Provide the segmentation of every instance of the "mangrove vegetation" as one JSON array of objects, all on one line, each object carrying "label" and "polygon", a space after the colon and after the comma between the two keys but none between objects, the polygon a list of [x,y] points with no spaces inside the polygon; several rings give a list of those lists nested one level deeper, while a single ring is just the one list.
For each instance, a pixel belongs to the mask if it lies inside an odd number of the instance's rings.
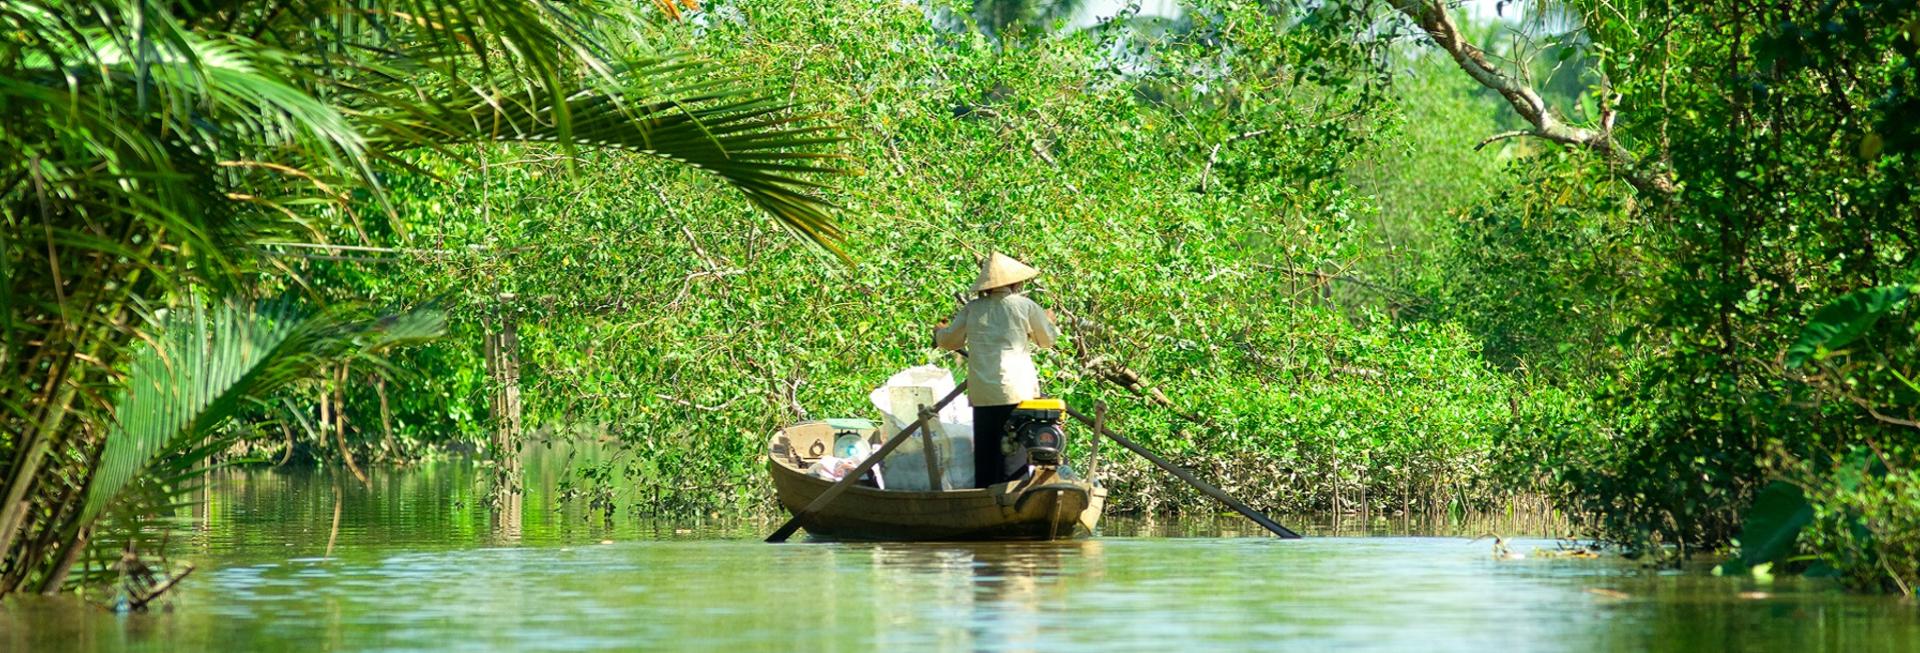
[{"label": "mangrove vegetation", "polygon": [[[173,501],[221,464],[322,465],[352,474],[449,455],[487,459],[494,500],[515,506],[521,451],[535,444],[591,443],[609,453],[566,465],[563,495],[603,516],[753,514],[774,508],[764,460],[767,433],[795,420],[867,413],[866,392],[908,365],[953,363],[931,349],[929,331],[988,252],[1006,251],[1050,273],[1028,292],[1058,311],[1067,340],[1039,361],[1046,390],[1076,406],[1104,400],[1126,432],[1263,511],[1445,515],[1531,505],[1562,512],[1584,536],[1659,565],[1704,555],[1724,574],[1808,572],[1872,591],[1915,593],[1920,575],[1920,203],[1920,8],[1903,1],[1450,3],[1437,0],[1101,2],[996,0],[543,2],[0,2],[0,471],[0,592],[49,591],[115,578],[114,562],[162,543]],[[1143,513],[1214,511],[1207,499],[1135,458],[1103,458],[1113,510]]]}]

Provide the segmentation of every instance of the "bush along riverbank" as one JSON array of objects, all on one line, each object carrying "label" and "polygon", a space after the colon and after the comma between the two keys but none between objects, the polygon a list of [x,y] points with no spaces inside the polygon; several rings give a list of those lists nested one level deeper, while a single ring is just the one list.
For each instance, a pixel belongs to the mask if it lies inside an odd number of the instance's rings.
[{"label": "bush along riverbank", "polygon": [[[841,123],[857,173],[839,189],[852,264],[812,257],[713,190],[706,178],[624,158],[590,155],[576,168],[552,157],[482,151],[483,167],[420,160],[451,187],[395,178],[408,243],[433,242],[445,252],[386,269],[330,268],[354,294],[448,298],[458,319],[425,376],[461,379],[420,404],[408,424],[438,424],[444,414],[485,415],[500,381],[470,371],[499,325],[514,324],[526,423],[602,422],[626,454],[580,469],[583,486],[619,476],[655,490],[603,501],[604,506],[666,511],[766,505],[756,455],[765,432],[803,416],[865,414],[864,392],[893,370],[930,360],[924,336],[987,250],[1008,249],[1047,271],[1034,297],[1097,325],[1042,361],[1049,390],[1077,401],[1108,400],[1128,431],[1275,511],[1475,505],[1518,493],[1545,493],[1590,535],[1660,559],[1727,551],[1789,571],[1817,561],[1861,586],[1911,591],[1899,525],[1918,508],[1905,497],[1913,356],[1900,319],[1880,320],[1853,345],[1815,345],[1808,362],[1789,366],[1787,353],[1833,301],[1914,275],[1909,102],[1823,91],[1829,74],[1909,85],[1907,9],[1867,2],[1857,12],[1763,10],[1750,22],[1729,19],[1744,8],[1633,7],[1636,24],[1673,24],[1688,47],[1659,49],[1580,2],[1564,8],[1569,31],[1540,35],[1551,60],[1533,73],[1544,114],[1483,85],[1434,48],[1466,48],[1458,41],[1354,41],[1367,16],[1331,8],[1300,28],[1258,8],[1213,5],[1178,26],[1130,21],[1065,33],[977,26],[966,12],[889,7],[871,11],[776,3],[747,11],[721,2],[701,19],[658,27],[702,52],[754,69],[787,71]],[[1120,510],[1196,510],[1205,504],[1132,461],[1108,465]],[[1778,481],[1802,488],[1807,528],[1780,548],[1760,545],[1763,490]],[[1436,4],[1408,3],[1406,34],[1480,33]],[[1136,372],[1190,420],[1108,380],[1109,364]],[[1832,19],[1851,46],[1795,30]],[[1386,72],[1380,48],[1432,56]],[[1672,76],[1673,69],[1717,70],[1739,61],[1721,77]],[[1493,81],[1517,89],[1526,77],[1507,69]]]},{"label": "bush along riverbank", "polygon": [[[1920,275],[1914,189],[1919,102],[1912,93],[1917,40],[1911,3],[1857,2],[1788,9],[1746,3],[1682,8],[1637,5],[1605,19],[1602,7],[1572,7],[1584,21],[1579,56],[1593,56],[1594,85],[1587,126],[1608,135],[1604,147],[1563,139],[1568,148],[1534,156],[1512,184],[1451,228],[1450,278],[1473,281],[1433,286],[1445,310],[1486,342],[1485,355],[1531,387],[1497,454],[1511,484],[1538,483],[1601,537],[1649,554],[1679,555],[1735,549],[1750,566],[1838,574],[1860,588],[1913,592],[1912,522],[1920,510],[1910,491],[1915,421],[1913,308],[1897,289]],[[1629,26],[1672,25],[1656,39]],[[1840,92],[1828,79],[1873,80]],[[1671,76],[1677,70],[1717,71],[1711,75]]]},{"label": "bush along riverbank", "polygon": [[[405,440],[436,438],[431,426],[490,414],[499,379],[481,373],[487,340],[513,324],[524,426],[600,423],[626,454],[580,469],[580,490],[611,508],[670,512],[768,505],[760,446],[768,431],[802,417],[872,414],[865,394],[894,371],[939,358],[926,347],[931,323],[944,318],[985,252],[1003,248],[1047,271],[1032,296],[1089,327],[1067,323],[1068,343],[1041,359],[1047,390],[1083,406],[1103,398],[1130,434],[1239,490],[1266,510],[1389,509],[1482,502],[1495,493],[1482,481],[1492,432],[1508,412],[1508,381],[1478,357],[1475,338],[1455,326],[1396,316],[1411,299],[1339,273],[1373,256],[1373,204],[1343,173],[1357,151],[1393,125],[1394,97],[1363,79],[1364,59],[1331,35],[1281,36],[1283,18],[1245,7],[1230,18],[1252,29],[1229,52],[1218,40],[1223,16],[1165,35],[1128,25],[1068,34],[988,37],[976,29],[945,30],[910,6],[858,11],[781,2],[742,16],[718,4],[705,27],[665,27],[713,56],[753,69],[789,71],[848,134],[844,149],[861,173],[838,181],[851,265],[812,255],[700,177],[639,159],[591,154],[572,171],[561,158],[486,150],[480,167],[425,156],[420,167],[451,182],[445,186],[406,176],[392,179],[407,241],[436,249],[387,266],[315,264],[333,288],[399,299],[441,298],[456,317],[450,338],[408,355],[420,378],[394,413]],[[1206,505],[1123,454],[1107,455],[1116,510],[1200,510]],[[1122,370],[1148,380],[1151,392],[1114,385]],[[1135,52],[1148,68],[1126,73],[1114,52]],[[591,487],[614,478],[631,482],[625,496]],[[364,390],[347,402],[363,412],[378,400]],[[481,440],[481,429],[437,434]],[[1275,72],[1296,65],[1319,80]]]}]

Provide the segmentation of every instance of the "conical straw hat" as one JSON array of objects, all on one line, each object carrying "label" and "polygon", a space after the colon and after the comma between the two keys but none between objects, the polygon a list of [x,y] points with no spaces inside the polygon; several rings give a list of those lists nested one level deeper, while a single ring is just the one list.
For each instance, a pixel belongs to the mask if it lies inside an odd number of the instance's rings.
[{"label": "conical straw hat", "polygon": [[1003,254],[995,252],[983,263],[978,277],[971,290],[976,293],[1033,279],[1039,275],[1039,271]]}]

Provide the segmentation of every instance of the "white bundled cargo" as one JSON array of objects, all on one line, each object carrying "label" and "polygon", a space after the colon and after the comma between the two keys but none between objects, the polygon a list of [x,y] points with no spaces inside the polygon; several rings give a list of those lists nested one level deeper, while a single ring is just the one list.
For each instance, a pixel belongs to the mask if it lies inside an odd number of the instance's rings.
[{"label": "white bundled cargo", "polygon": [[[950,372],[937,366],[923,365],[899,372],[870,394],[870,400],[886,417],[881,428],[883,438],[890,438],[917,419],[920,406],[930,406],[953,390],[956,384]],[[926,427],[936,446],[936,456],[946,489],[969,489],[974,485],[972,410],[965,397],[960,396],[943,408]],[[929,476],[923,438],[916,434],[887,456],[880,465],[888,490],[936,490]]]}]

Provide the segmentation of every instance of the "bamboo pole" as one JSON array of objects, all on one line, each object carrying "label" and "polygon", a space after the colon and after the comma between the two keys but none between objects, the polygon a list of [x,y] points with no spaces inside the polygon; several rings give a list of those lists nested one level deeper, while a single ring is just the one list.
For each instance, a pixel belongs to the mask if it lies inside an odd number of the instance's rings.
[{"label": "bamboo pole", "polygon": [[[939,491],[946,491],[950,489],[947,485],[943,475],[932,427],[922,427],[920,431],[926,468],[929,478],[929,486]],[[923,405],[919,408],[918,422],[925,424],[933,421],[935,417],[934,411]]]},{"label": "bamboo pole", "polygon": [[[1196,477],[1188,471],[1173,464],[1157,454],[1108,429],[1101,423],[1095,433],[1096,439],[1103,435],[1153,463],[1191,486],[1220,501],[1283,539],[1299,539],[1300,535],[1260,513],[1214,486]],[[1067,414],[1085,425],[1094,426],[1094,420],[1068,406],[1066,410]],[[956,348],[955,353],[964,358],[968,357],[967,350]],[[965,388],[964,381],[959,388]],[[830,488],[829,493],[834,493],[834,489]]]},{"label": "bamboo pole", "polygon": [[1087,477],[1089,481],[1098,484],[1098,468],[1100,451],[1102,439],[1100,435],[1105,429],[1107,407],[1104,401],[1095,401],[1095,414],[1092,426],[1093,434],[1091,441]]}]

